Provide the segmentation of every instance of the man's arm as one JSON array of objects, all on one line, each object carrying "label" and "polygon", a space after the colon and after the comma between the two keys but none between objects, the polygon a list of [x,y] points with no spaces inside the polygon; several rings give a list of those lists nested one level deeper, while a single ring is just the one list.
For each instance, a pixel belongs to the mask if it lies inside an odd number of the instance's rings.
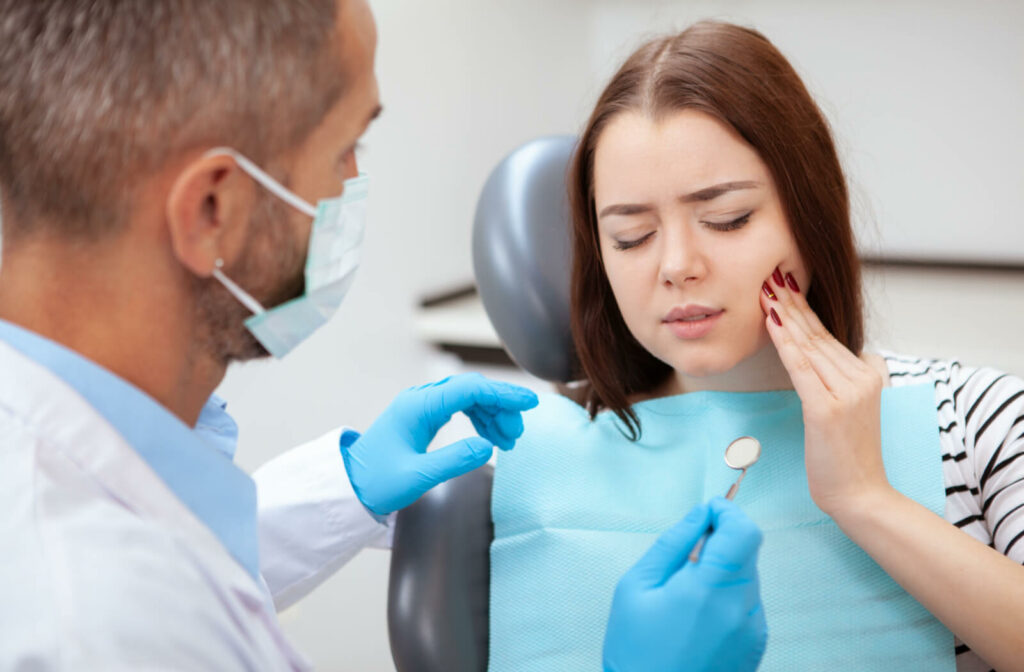
[{"label": "man's arm", "polygon": [[360,502],[352,488],[339,449],[339,438],[343,430],[337,429],[315,440],[297,447],[269,461],[252,475],[258,487],[260,550],[260,568],[278,611],[286,608],[306,595],[366,547],[390,548],[390,527],[385,523],[379,522]]}]

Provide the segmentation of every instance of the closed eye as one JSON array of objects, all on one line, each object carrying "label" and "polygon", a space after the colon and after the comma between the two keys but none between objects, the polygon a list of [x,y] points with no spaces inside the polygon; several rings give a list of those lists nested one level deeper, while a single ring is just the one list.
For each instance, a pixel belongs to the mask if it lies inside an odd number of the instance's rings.
[{"label": "closed eye", "polygon": [[616,240],[614,247],[619,250],[628,250],[640,246],[650,239],[654,232],[651,232],[638,239],[627,241]]},{"label": "closed eye", "polygon": [[729,231],[741,228],[743,226],[748,223],[754,211],[750,211],[745,214],[735,219],[724,222],[720,222],[704,221],[703,223],[710,228],[717,231]]}]

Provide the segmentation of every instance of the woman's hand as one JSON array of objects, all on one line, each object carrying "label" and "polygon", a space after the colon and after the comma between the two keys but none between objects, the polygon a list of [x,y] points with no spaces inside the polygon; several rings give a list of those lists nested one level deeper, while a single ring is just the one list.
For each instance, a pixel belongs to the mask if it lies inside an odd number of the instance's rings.
[{"label": "woman's hand", "polygon": [[993,668],[1004,670],[1024,670],[1024,640],[1019,636],[1024,618],[1024,567],[960,530],[916,502],[898,493],[887,481],[881,456],[880,405],[883,382],[881,374],[834,339],[810,308],[791,274],[776,269],[761,295],[767,329],[801,399],[805,426],[805,463],[811,495],[818,507],[833,519],[846,535],[872,557],[887,573]]},{"label": "woman's hand", "polygon": [[762,287],[761,303],[766,315],[766,325],[771,338],[802,402],[805,431],[805,462],[811,497],[821,510],[835,519],[872,496],[891,491],[885,472],[881,454],[880,403],[883,381],[879,372],[844,346],[829,333],[809,306],[792,274],[777,269]]}]

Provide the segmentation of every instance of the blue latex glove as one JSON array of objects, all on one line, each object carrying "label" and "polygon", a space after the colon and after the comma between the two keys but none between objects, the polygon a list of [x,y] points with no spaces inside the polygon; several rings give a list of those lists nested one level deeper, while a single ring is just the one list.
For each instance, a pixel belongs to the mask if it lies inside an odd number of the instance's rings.
[{"label": "blue latex glove", "polygon": [[[489,461],[495,445],[504,450],[511,449],[523,430],[522,412],[538,405],[536,394],[526,388],[490,380],[478,374],[464,374],[402,391],[365,433],[350,443],[351,437],[342,436],[341,451],[350,480],[357,495],[365,507],[381,516],[408,506],[434,486],[479,467]],[[429,452],[427,448],[437,432],[456,412],[464,412],[480,436],[468,438]]]},{"label": "blue latex glove", "polygon": [[[604,645],[604,667],[607,672],[711,672],[744,672],[756,670],[765,649],[767,634],[765,618],[761,602],[756,562],[762,535],[754,523],[731,501],[719,497],[692,509],[682,521],[662,535],[640,561],[622,578],[615,592]],[[698,539],[712,524],[714,529],[695,564],[688,563],[688,556]]]}]

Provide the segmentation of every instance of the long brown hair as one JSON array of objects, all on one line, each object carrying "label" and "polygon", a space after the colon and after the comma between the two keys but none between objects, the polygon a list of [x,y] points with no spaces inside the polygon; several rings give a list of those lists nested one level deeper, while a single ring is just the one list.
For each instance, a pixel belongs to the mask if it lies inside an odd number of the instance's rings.
[{"label": "long brown hair", "polygon": [[860,288],[860,266],[851,232],[847,185],[827,122],[791,65],[765,36],[754,30],[722,22],[700,22],[679,34],[649,41],[628,58],[603,91],[582,134],[568,175],[573,251],[571,320],[575,347],[586,381],[578,395],[593,418],[604,407],[616,413],[635,440],[640,434],[639,421],[628,400],[632,395],[652,391],[668,377],[672,369],[643,348],[629,332],[617,305],[604,269],[597,234],[593,184],[594,153],[603,130],[617,114],[637,110],[655,120],[687,108],[702,111],[730,126],[753,147],[770,171],[799,251],[814,282],[806,298],[827,329],[848,348],[858,354],[864,344]]}]

